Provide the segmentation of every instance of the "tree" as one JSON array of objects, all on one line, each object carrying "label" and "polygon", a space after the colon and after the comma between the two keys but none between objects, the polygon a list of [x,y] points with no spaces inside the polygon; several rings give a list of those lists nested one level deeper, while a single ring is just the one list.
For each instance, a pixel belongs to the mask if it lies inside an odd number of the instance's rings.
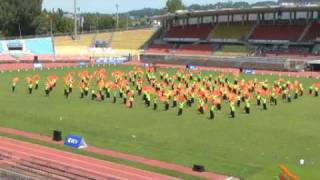
[{"label": "tree", "polygon": [[167,0],[166,7],[166,11],[172,13],[177,12],[175,11],[180,10],[184,9],[184,4],[183,6],[182,0]]},{"label": "tree", "polygon": [[7,36],[17,36],[20,34],[19,31],[19,25],[23,36],[24,35],[34,34],[38,26],[35,22],[36,18],[41,14],[42,8],[42,0],[23,0],[25,1],[17,0],[1,0],[0,3],[0,28],[3,34]]}]

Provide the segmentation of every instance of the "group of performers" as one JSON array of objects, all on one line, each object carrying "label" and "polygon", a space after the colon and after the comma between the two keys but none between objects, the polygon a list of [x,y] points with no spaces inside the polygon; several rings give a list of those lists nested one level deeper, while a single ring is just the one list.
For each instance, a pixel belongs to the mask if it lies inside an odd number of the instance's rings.
[{"label": "group of performers", "polygon": [[[115,71],[111,73],[112,78],[108,78],[108,74],[105,69],[99,69],[91,73],[87,70],[83,70],[79,72],[69,72],[63,77],[64,83],[64,95],[67,99],[72,94],[74,85],[80,87],[80,98],[84,98],[88,97],[92,100],[97,101],[103,101],[109,99],[113,103],[117,103],[118,98],[127,108],[133,108],[136,100],[140,97],[143,101],[146,107],[151,107],[156,112],[159,108],[159,103],[163,103],[163,110],[168,112],[170,108],[176,108],[178,117],[183,115],[185,107],[194,108],[200,114],[208,114],[208,119],[214,119],[217,111],[221,111],[225,106],[229,106],[231,118],[235,118],[237,109],[243,108],[243,112],[247,114],[251,114],[251,104],[255,104],[262,109],[266,110],[271,106],[277,106],[280,98],[284,102],[290,103],[294,100],[304,95],[304,89],[302,84],[298,81],[290,82],[281,78],[270,83],[268,79],[261,81],[256,79],[248,80],[240,79],[237,73],[226,75],[222,73],[216,76],[204,74],[198,70],[178,69],[173,75],[163,70],[157,71],[152,67],[142,68],[136,67],[127,73],[120,71]],[[58,75],[49,75],[45,83],[44,96],[50,96],[50,92],[57,86]],[[40,76],[35,74],[35,76],[26,78],[28,93],[32,94],[33,89],[37,90],[39,88]],[[318,82],[309,87],[309,94],[313,96],[318,96],[320,85]],[[12,91],[15,92],[19,78],[15,77],[12,81]]]}]

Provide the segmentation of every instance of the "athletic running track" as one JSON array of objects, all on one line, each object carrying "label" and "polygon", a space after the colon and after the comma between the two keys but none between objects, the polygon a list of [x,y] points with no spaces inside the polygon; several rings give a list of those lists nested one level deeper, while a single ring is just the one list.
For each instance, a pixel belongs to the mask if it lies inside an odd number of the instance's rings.
[{"label": "athletic running track", "polygon": [[68,179],[81,180],[105,180],[109,179],[118,180],[173,180],[177,178],[137,169],[122,165],[95,159],[84,156],[61,151],[34,144],[28,143],[6,138],[0,137],[0,168],[7,169],[29,172],[34,176],[45,177],[48,179],[55,179],[64,180]]},{"label": "athletic running track", "polygon": [[[166,176],[148,172],[125,166],[98,160],[82,156],[64,152],[44,147],[38,145],[34,145],[29,143],[21,142],[0,137],[0,153],[2,150],[10,152],[13,152],[18,155],[22,155],[32,154],[46,157],[51,158],[54,160],[61,159],[61,162],[69,163],[69,165],[73,167],[73,165],[78,166],[83,165],[86,167],[81,167],[86,169],[87,165],[92,167],[88,170],[97,171],[101,166],[95,166],[95,160],[97,163],[97,165],[105,164],[110,171],[103,170],[103,165],[101,170],[109,173],[105,174],[110,176],[114,179],[124,179],[128,175],[134,175],[135,172],[141,176],[134,176],[126,178],[129,180],[137,180],[152,179],[156,180],[177,179],[175,178]],[[206,179],[213,180],[239,180],[239,178],[227,176],[211,172],[203,172],[201,173],[193,171],[190,167],[186,167],[179,165],[156,160],[144,158],[144,157],[133,155],[106,149],[103,149],[88,145],[90,146],[84,150],[86,151],[97,154],[125,160],[142,164],[159,168],[199,177]],[[0,132],[7,134],[15,135],[31,139],[45,142],[55,144],[63,145],[63,142],[56,142],[52,141],[50,137],[37,134],[14,129],[2,127],[0,127]],[[115,176],[119,174],[119,177],[115,177],[111,176],[113,172],[117,173]],[[12,146],[6,146],[8,145],[3,143],[11,142]],[[124,177],[120,176],[123,172],[125,177]],[[46,152],[47,153],[51,156],[47,156]],[[13,145],[18,144],[15,146]]]}]

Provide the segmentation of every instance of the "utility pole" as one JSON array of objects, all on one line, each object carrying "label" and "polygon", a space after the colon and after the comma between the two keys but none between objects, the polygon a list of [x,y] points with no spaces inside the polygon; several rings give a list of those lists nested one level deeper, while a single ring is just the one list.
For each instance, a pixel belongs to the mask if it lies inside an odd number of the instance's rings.
[{"label": "utility pole", "polygon": [[119,6],[120,5],[116,4],[116,29],[118,29],[119,25],[119,16],[118,12]]},{"label": "utility pole", "polygon": [[19,21],[19,27],[18,25],[20,38],[21,40],[22,38],[21,25]]},{"label": "utility pole", "polygon": [[128,28],[129,24],[129,11],[127,14],[126,23],[126,28],[128,32],[129,26]]},{"label": "utility pole", "polygon": [[74,0],[74,38],[76,41],[77,37],[77,4],[76,0]]}]

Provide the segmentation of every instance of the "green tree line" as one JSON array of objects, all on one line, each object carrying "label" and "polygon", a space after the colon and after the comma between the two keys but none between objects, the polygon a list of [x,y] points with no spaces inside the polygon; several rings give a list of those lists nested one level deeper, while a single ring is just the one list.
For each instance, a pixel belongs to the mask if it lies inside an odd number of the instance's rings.
[{"label": "green tree line", "polygon": [[[42,35],[47,34],[48,36],[51,32],[51,28],[54,34],[65,33],[72,33],[74,29],[74,25],[73,14],[64,12],[62,9],[58,9],[49,11],[42,8],[42,0],[0,0],[0,36],[8,37],[9,36],[20,36],[20,32],[22,36],[29,35]],[[116,23],[116,19],[114,15],[95,13],[82,13],[78,15],[78,31],[88,31],[106,29],[114,28]],[[123,28],[127,26],[127,23],[130,27],[130,18],[127,18],[127,16],[120,15],[119,20],[119,28]]]}]

